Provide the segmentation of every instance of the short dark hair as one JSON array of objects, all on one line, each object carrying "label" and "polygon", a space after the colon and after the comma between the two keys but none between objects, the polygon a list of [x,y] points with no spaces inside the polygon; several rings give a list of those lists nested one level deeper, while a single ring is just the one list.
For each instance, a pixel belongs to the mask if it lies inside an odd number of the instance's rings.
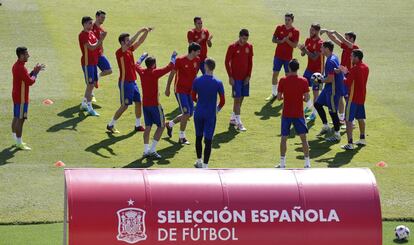
[{"label": "short dark hair", "polygon": [[239,33],[240,38],[241,37],[244,36],[249,37],[249,31],[246,29],[241,29]]},{"label": "short dark hair", "polygon": [[16,54],[19,59],[20,57],[20,56],[25,54],[27,52],[27,48],[22,46],[21,47],[17,47],[16,50]]},{"label": "short dark hair", "polygon": [[288,65],[291,72],[296,72],[299,68],[299,63],[297,59],[292,59],[289,63]]},{"label": "short dark hair", "polygon": [[350,37],[351,38],[355,41],[356,39],[356,33],[352,32],[346,32],[345,35]]},{"label": "short dark hair", "polygon": [[190,52],[195,51],[201,50],[201,46],[197,43],[196,42],[192,42],[189,46],[188,49],[188,53],[192,53]]},{"label": "short dark hair", "polygon": [[103,10],[99,10],[97,11],[95,16],[106,15],[106,14]]},{"label": "short dark hair", "polygon": [[319,23],[312,23],[311,26],[311,28],[315,29],[316,31],[320,31],[321,27]]},{"label": "short dark hair", "polygon": [[323,43],[323,47],[326,48],[328,48],[332,53],[334,49],[334,45],[332,41],[324,41]]},{"label": "short dark hair", "polygon": [[195,24],[196,22],[197,21],[202,19],[202,18],[198,16],[196,16],[196,18],[195,16],[193,20],[194,22]]},{"label": "short dark hair", "polygon": [[145,59],[145,63],[147,67],[147,68],[151,68],[155,63],[156,65],[156,58],[152,56],[150,56]]},{"label": "short dark hair", "polygon": [[118,40],[120,44],[126,39],[124,38],[131,36],[127,33],[121,33],[119,36]]},{"label": "short dark hair", "polygon": [[84,16],[83,18],[82,16],[81,24],[83,25],[88,22],[94,20],[89,16]]},{"label": "short dark hair", "polygon": [[363,51],[360,49],[356,49],[352,51],[352,55],[356,57],[360,60],[362,60],[364,55],[363,56]]},{"label": "short dark hair", "polygon": [[285,17],[288,17],[292,19],[293,21],[294,19],[294,14],[291,12],[287,12],[285,15]]},{"label": "short dark hair", "polygon": [[209,70],[213,71],[214,70],[216,65],[215,61],[211,58],[206,58],[204,62],[206,66],[207,66]]}]

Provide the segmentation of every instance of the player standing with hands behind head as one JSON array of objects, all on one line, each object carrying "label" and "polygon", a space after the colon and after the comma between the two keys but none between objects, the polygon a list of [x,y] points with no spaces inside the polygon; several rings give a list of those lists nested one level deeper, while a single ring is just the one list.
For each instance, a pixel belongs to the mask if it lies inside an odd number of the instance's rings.
[{"label": "player standing with hands behind head", "polygon": [[25,66],[25,64],[30,56],[28,52],[26,47],[18,47],[16,50],[17,60],[12,68],[13,82],[12,97],[14,105],[14,116],[12,122],[12,131],[13,137],[16,142],[16,148],[23,150],[31,150],[31,148],[25,144],[22,140],[23,126],[24,122],[27,118],[29,99],[29,88],[34,84],[36,79],[39,72],[45,69],[45,64],[37,64],[29,74]]},{"label": "player standing with hands behind head", "polygon": [[93,32],[92,33],[93,19],[88,16],[82,18],[81,24],[82,22],[83,29],[79,35],[79,43],[82,54],[81,61],[83,71],[86,84],[87,84],[84,97],[81,105],[81,109],[87,111],[89,115],[94,116],[99,116],[99,114],[93,109],[92,104],[92,95],[94,87],[98,84],[98,75],[97,71],[98,57],[99,56],[98,49],[102,44],[105,38],[107,33],[104,31],[100,33],[99,41]]},{"label": "player standing with hands behind head", "polygon": [[233,112],[230,119],[230,124],[235,125],[237,130],[242,131],[247,131],[243,124],[240,117],[241,113],[241,108],[244,98],[249,96],[249,89],[252,70],[253,64],[253,47],[248,41],[249,35],[249,31],[246,29],[242,29],[239,33],[239,40],[229,45],[226,55],[225,61],[225,65],[229,78],[229,82],[232,87],[232,93],[234,100],[233,108]]},{"label": "player standing with hands behind head", "polygon": [[120,132],[114,128],[116,122],[132,103],[135,103],[135,112],[136,118],[135,127],[135,131],[144,131],[140,120],[142,112],[141,109],[141,97],[136,81],[136,70],[133,52],[144,42],[148,34],[154,28],[141,28],[131,39],[129,33],[123,33],[119,36],[118,40],[121,46],[116,52],[117,63],[119,67],[120,75],[118,84],[120,92],[120,106],[107,126],[107,130],[112,133],[118,133]]},{"label": "player standing with hands behind head", "polygon": [[[225,103],[224,88],[222,82],[213,76],[213,73],[216,65],[214,60],[208,57],[205,61],[205,74],[194,81],[192,91],[192,100],[197,103],[196,109],[194,115],[194,120],[196,135],[196,148],[197,160],[195,164],[195,168],[208,168],[208,164],[211,152],[213,138],[216,122],[216,114],[221,110]],[[203,153],[202,144],[203,135],[205,144],[204,151],[204,161],[202,158]],[[220,95],[220,102],[217,106],[217,95]]]},{"label": "player standing with hands behind head", "polygon": [[272,38],[272,42],[277,44],[274,57],[273,65],[272,88],[272,94],[266,98],[266,101],[271,101],[276,99],[277,91],[277,85],[279,73],[283,65],[285,74],[289,72],[288,67],[289,62],[292,58],[293,53],[293,49],[297,46],[299,39],[299,31],[293,25],[294,17],[293,13],[285,13],[285,24],[277,26]]},{"label": "player standing with hands behind head", "polygon": [[203,23],[201,17],[194,17],[194,22],[195,28],[189,31],[188,30],[187,36],[188,42],[190,45],[193,41],[194,42],[198,43],[201,47],[200,56],[200,69],[203,75],[204,74],[205,74],[204,66],[204,62],[207,56],[207,45],[210,49],[212,47],[212,43],[211,41],[213,37],[206,28],[203,28]]},{"label": "player standing with hands behind head", "polygon": [[287,148],[286,144],[290,131],[291,124],[293,124],[296,132],[301,138],[305,161],[304,168],[310,168],[309,147],[306,136],[308,131],[304,117],[303,106],[303,102],[309,101],[309,91],[308,82],[304,77],[300,77],[296,74],[299,67],[298,60],[294,59],[289,62],[289,74],[285,77],[281,78],[279,82],[277,100],[283,100],[283,108],[281,128],[281,140],[280,149],[281,155],[280,164],[275,167],[280,168],[285,168],[286,164],[286,154]]}]

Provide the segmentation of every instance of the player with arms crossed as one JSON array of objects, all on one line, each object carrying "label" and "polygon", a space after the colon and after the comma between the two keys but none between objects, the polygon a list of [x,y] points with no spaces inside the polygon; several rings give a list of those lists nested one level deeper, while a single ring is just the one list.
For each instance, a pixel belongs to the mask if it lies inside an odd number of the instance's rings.
[{"label": "player with arms crossed", "polygon": [[188,43],[190,44],[194,42],[198,43],[201,47],[200,56],[200,69],[203,75],[204,73],[205,75],[204,64],[204,60],[206,59],[207,55],[207,49],[212,47],[212,43],[211,41],[213,37],[206,28],[203,28],[203,22],[201,18],[202,17],[194,17],[194,22],[195,28],[192,28],[194,29],[188,31],[187,36]]},{"label": "player with arms crossed", "polygon": [[275,167],[280,168],[286,168],[287,137],[290,135],[290,128],[293,123],[293,125],[302,142],[305,162],[304,167],[310,169],[309,147],[306,135],[308,132],[304,116],[303,106],[303,102],[309,100],[309,92],[308,81],[303,77],[297,76],[297,71],[299,68],[298,60],[294,59],[289,62],[289,74],[285,77],[281,78],[279,82],[277,100],[283,100],[283,107],[281,129],[281,136],[280,151],[281,153],[280,164]]},{"label": "player with arms crossed", "polygon": [[253,46],[249,42],[248,44],[249,32],[246,28],[239,31],[239,39],[235,42],[229,45],[227,51],[225,61],[225,65],[227,73],[229,78],[229,82],[232,87],[232,95],[234,100],[233,107],[233,111],[230,120],[230,124],[235,126],[237,130],[241,131],[245,131],[247,130],[244,126],[241,120],[241,108],[244,98],[249,96],[249,92],[250,82],[253,64]]},{"label": "player with arms crossed", "polygon": [[14,107],[14,116],[12,122],[12,131],[13,137],[16,142],[16,148],[23,150],[32,150],[27,144],[22,141],[23,126],[24,122],[27,118],[28,109],[29,101],[29,91],[30,87],[34,84],[36,79],[39,72],[45,69],[45,64],[37,64],[29,74],[26,68],[25,64],[30,56],[26,47],[18,47],[16,50],[17,60],[12,68],[13,82],[12,96]]},{"label": "player with arms crossed", "polygon": [[312,82],[311,78],[312,74],[317,73],[321,73],[323,64],[323,55],[321,55],[321,48],[323,42],[319,36],[320,26],[318,23],[313,23],[310,28],[310,37],[306,39],[305,44],[303,45],[298,45],[298,47],[301,51],[301,55],[303,56],[307,55],[308,59],[307,67],[305,71],[303,76],[307,79],[310,87],[312,87],[313,93],[313,101],[309,99],[306,103],[305,113],[313,108],[311,115],[306,119],[310,121],[315,120],[316,116],[316,110],[313,106],[319,94],[319,91],[321,88],[320,84],[316,84]]},{"label": "player with arms crossed", "polygon": [[184,56],[178,57],[175,64],[175,68],[171,72],[168,79],[165,94],[168,98],[170,95],[170,90],[172,81],[175,76],[174,90],[176,98],[180,108],[181,114],[174,119],[168,122],[166,126],[167,128],[167,133],[169,137],[172,137],[172,133],[173,127],[176,123],[180,122],[179,144],[189,145],[191,143],[186,139],[185,130],[189,119],[193,114],[194,107],[191,95],[192,85],[195,78],[199,69],[200,62],[200,58],[199,58],[201,46],[197,43],[193,43],[189,44],[188,50],[188,54]]},{"label": "player with arms crossed", "polygon": [[141,28],[131,39],[128,33],[121,33],[118,39],[121,46],[116,52],[116,56],[120,74],[118,85],[120,92],[120,106],[107,126],[107,130],[112,133],[119,133],[119,131],[115,129],[116,122],[132,103],[135,103],[135,114],[136,118],[135,127],[135,131],[138,132],[144,131],[144,129],[141,125],[141,120],[140,120],[142,112],[141,105],[141,96],[136,81],[137,77],[136,74],[136,70],[133,52],[144,42],[148,34],[153,28]]},{"label": "player with arms crossed", "polygon": [[82,18],[81,24],[82,22],[83,29],[79,35],[79,43],[82,54],[81,63],[84,75],[86,86],[84,97],[81,104],[81,110],[87,111],[89,115],[94,116],[99,116],[99,114],[93,109],[92,104],[92,96],[94,87],[97,87],[98,79],[97,67],[99,54],[98,49],[102,44],[106,36],[106,31],[101,32],[100,37],[97,38],[92,31],[93,23],[92,24],[93,19],[88,16]]},{"label": "player with arms crossed", "polygon": [[[205,69],[206,73],[194,80],[192,91],[192,100],[197,103],[194,115],[194,120],[196,135],[196,148],[197,160],[195,164],[195,168],[208,168],[208,163],[211,155],[212,143],[216,122],[216,115],[221,110],[225,103],[224,88],[222,82],[212,75],[216,65],[214,60],[208,57],[205,61]],[[202,142],[204,136],[205,145],[204,150],[204,160],[202,159],[203,151]],[[220,102],[217,106],[217,94],[220,98]]]},{"label": "player with arms crossed", "polygon": [[297,46],[299,39],[300,32],[293,26],[294,17],[293,13],[285,13],[285,24],[277,26],[272,38],[273,43],[277,44],[274,57],[273,64],[272,89],[272,94],[265,99],[268,101],[272,101],[276,99],[277,91],[277,85],[279,73],[283,65],[285,73],[288,73],[288,66],[289,62],[292,58],[293,53],[293,49]]},{"label": "player with arms crossed", "polygon": [[[145,130],[143,135],[144,141],[144,151],[143,158],[152,157],[159,160],[163,157],[156,152],[156,146],[160,139],[165,127],[165,119],[162,107],[159,101],[158,79],[173,69],[176,59],[177,53],[174,51],[171,57],[170,63],[166,66],[162,68],[156,68],[156,59],[153,57],[146,58],[148,54],[144,53],[137,62],[136,67],[138,73],[141,79],[142,92],[143,96],[143,108],[145,124]],[[149,139],[151,130],[153,123],[157,126],[152,143],[151,148],[149,148]],[[145,58],[146,69],[140,65]]]},{"label": "player with arms crossed", "polygon": [[353,120],[357,118],[358,122],[360,131],[360,140],[355,144],[364,146],[366,145],[365,136],[365,120],[366,118],[364,105],[366,96],[366,88],[368,79],[369,71],[369,67],[363,61],[363,54],[362,50],[357,49],[352,51],[352,61],[353,67],[349,70],[344,66],[340,66],[341,71],[345,74],[348,74],[344,82],[350,90],[349,97],[346,107],[346,128],[347,132],[348,144],[342,146],[343,149],[350,150],[354,149],[353,144]]},{"label": "player with arms crossed", "polygon": [[339,99],[343,94],[343,82],[344,76],[340,71],[339,73],[335,72],[339,67],[339,60],[337,56],[333,52],[334,48],[334,44],[330,41],[326,41],[323,43],[322,52],[326,58],[325,69],[324,73],[325,77],[320,81],[325,84],[321,93],[318,97],[314,105],[323,123],[323,127],[321,131],[318,135],[320,136],[329,132],[330,132],[330,128],[328,124],[326,114],[323,106],[328,107],[330,116],[331,116],[334,126],[335,131],[333,136],[327,138],[328,141],[333,142],[339,142],[341,138],[340,131],[340,124],[338,114]]}]

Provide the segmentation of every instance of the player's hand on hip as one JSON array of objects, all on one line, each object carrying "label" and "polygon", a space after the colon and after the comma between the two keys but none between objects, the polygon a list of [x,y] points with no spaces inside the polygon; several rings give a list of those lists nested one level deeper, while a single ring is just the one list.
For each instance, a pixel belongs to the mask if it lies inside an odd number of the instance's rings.
[{"label": "player's hand on hip", "polygon": [[232,86],[234,86],[234,79],[231,77],[229,77],[229,84]]}]

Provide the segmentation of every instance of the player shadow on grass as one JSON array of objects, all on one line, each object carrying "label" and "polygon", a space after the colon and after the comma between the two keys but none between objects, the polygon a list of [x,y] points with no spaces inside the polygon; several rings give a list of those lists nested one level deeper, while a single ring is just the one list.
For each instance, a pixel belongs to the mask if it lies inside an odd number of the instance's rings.
[{"label": "player shadow on grass", "polygon": [[234,139],[237,134],[239,134],[239,133],[235,128],[234,126],[230,125],[228,126],[228,130],[213,136],[212,147],[213,148],[217,149],[220,148],[220,144],[228,143],[229,142]]},{"label": "player shadow on grass", "polygon": [[274,107],[272,105],[274,101],[275,100],[271,101],[270,101],[263,105],[263,106],[260,111],[257,111],[254,113],[255,115],[260,117],[260,120],[267,120],[271,118],[272,117],[277,117],[281,115],[281,113],[280,112],[283,106],[283,103],[279,103],[281,104],[277,105]]},{"label": "player shadow on grass", "polygon": [[165,138],[163,139],[171,145],[165,148],[164,148],[157,151],[162,157],[162,159],[157,160],[150,158],[144,158],[142,157],[134,161],[123,167],[124,168],[148,168],[154,165],[154,164],[161,165],[165,165],[170,164],[170,160],[168,159],[171,159],[178,153],[180,149],[184,147],[183,145],[176,143],[178,142],[173,141],[169,138]]},{"label": "player shadow on grass", "polygon": [[90,146],[85,149],[86,152],[90,152],[94,154],[103,158],[109,158],[111,157],[98,152],[102,149],[106,150],[111,156],[115,156],[117,155],[111,147],[113,145],[120,141],[124,140],[131,137],[136,133],[135,131],[131,131],[131,132],[125,135],[116,136],[108,132],[105,133],[108,135],[108,138],[101,141]]},{"label": "player shadow on grass", "polygon": [[[61,130],[72,130],[77,131],[77,127],[79,123],[83,121],[86,117],[86,115],[79,109],[79,105],[75,105],[75,106],[68,108],[61,112],[57,114],[57,116],[65,118],[69,118],[69,120],[64,121],[60,123],[54,125],[47,129],[47,132],[57,132]],[[100,109],[101,107],[97,105],[94,105],[95,109]]]},{"label": "player shadow on grass", "polygon": [[19,150],[13,146],[10,146],[10,147],[3,149],[0,153],[0,166],[10,163],[8,160],[12,159],[17,151]]},{"label": "player shadow on grass", "polygon": [[181,111],[179,107],[177,107],[177,108],[170,112],[166,114],[165,113],[165,118],[168,120],[172,120],[176,117],[181,114]]},{"label": "player shadow on grass", "polygon": [[363,147],[357,147],[353,149],[355,150],[343,150],[340,152],[336,153],[334,157],[324,158],[316,160],[314,162],[325,163],[329,164],[326,166],[329,168],[337,168],[350,163],[352,159]]}]

